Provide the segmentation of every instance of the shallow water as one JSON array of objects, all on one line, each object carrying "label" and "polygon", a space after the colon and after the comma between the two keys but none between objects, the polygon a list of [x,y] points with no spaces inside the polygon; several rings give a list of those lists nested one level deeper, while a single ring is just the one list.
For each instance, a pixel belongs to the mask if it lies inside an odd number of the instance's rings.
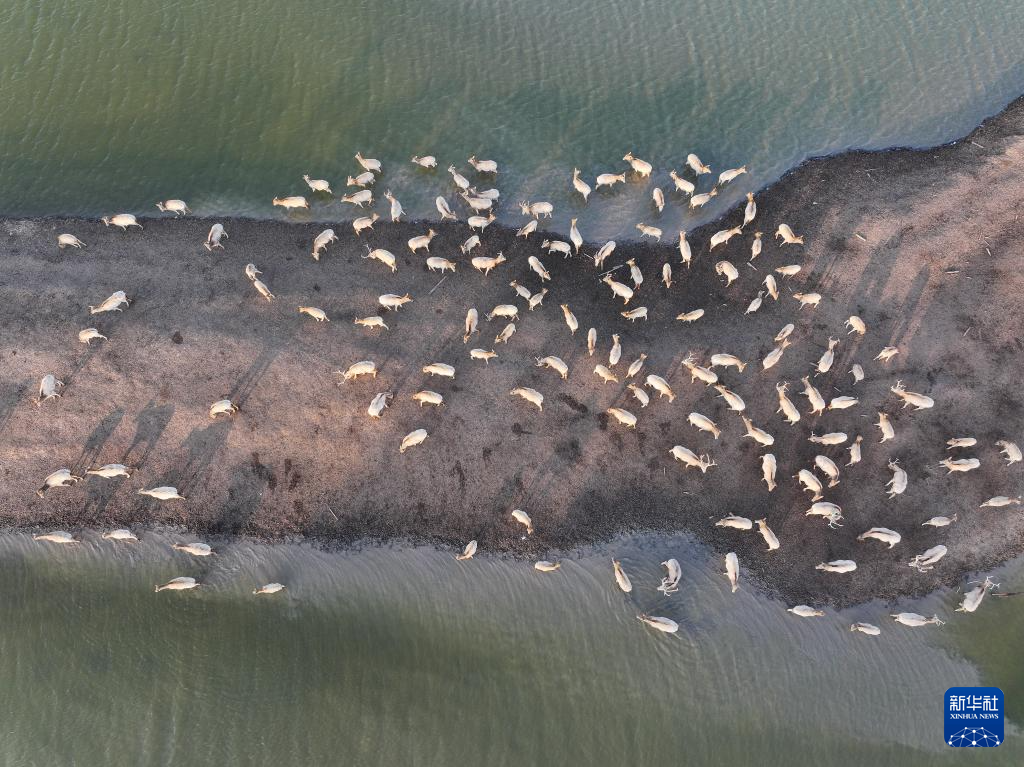
[{"label": "shallow water", "polygon": [[[626,239],[637,221],[655,221],[667,232],[696,223],[673,195],[660,218],[652,208],[648,183],[595,195],[587,208],[569,190],[574,165],[592,182],[597,173],[626,167],[620,158],[630,149],[656,164],[656,182],[668,189],[668,171],[694,150],[717,171],[747,163],[750,173],[734,182],[704,211],[708,219],[808,157],[855,147],[936,144],[962,135],[1021,93],[1024,5],[1015,2],[909,3],[772,0],[762,3],[679,0],[633,3],[609,0],[410,2],[329,2],[325,0],[192,2],[87,0],[70,3],[15,0],[0,7],[0,76],[4,82],[0,116],[0,212],[8,214],[155,212],[157,199],[184,197],[198,213],[280,216],[272,197],[307,193],[302,173],[331,180],[337,193],[356,170],[355,151],[384,160],[380,193],[390,186],[413,217],[434,217],[433,197],[444,193],[454,203],[448,163],[468,171],[468,155],[498,159],[505,220],[519,220],[518,199],[550,199],[557,205],[553,226],[564,232],[575,215],[586,237]],[[355,217],[351,207],[318,197],[309,216],[326,220]],[[437,155],[439,171],[423,173],[407,161],[413,153]]]},{"label": "shallow water", "polygon": [[[0,537],[0,665],[3,762],[14,764],[330,764],[429,764],[477,761],[490,764],[654,764],[684,758],[693,764],[937,764],[956,757],[942,742],[941,697],[947,686],[1019,681],[1019,656],[986,652],[1020,612],[1013,599],[989,599],[973,617],[952,613],[959,596],[952,593],[901,606],[948,617],[947,627],[912,629],[893,625],[885,605],[869,605],[818,619],[797,619],[744,580],[739,593],[731,594],[718,562],[685,537],[625,539],[570,560],[556,573],[540,574],[526,563],[481,557],[465,563],[432,549],[379,549],[331,555],[300,546],[225,545],[207,561],[169,550],[173,538],[151,532],[137,545],[115,545],[88,534],[82,547],[60,548],[12,535]],[[682,589],[667,597],[655,590],[668,555],[683,563]],[[675,636],[657,634],[635,620],[638,611],[670,616],[682,625]],[[196,592],[153,594],[153,584],[186,573],[204,583]],[[989,756],[994,764],[1021,763],[1024,746],[1017,735]],[[635,582],[629,597],[617,591],[608,561],[614,553]],[[878,638],[848,632],[851,620],[872,620],[884,629]],[[1024,586],[1024,560],[1000,573],[1004,586]],[[284,594],[256,597],[250,590],[273,579],[287,584]]]}]

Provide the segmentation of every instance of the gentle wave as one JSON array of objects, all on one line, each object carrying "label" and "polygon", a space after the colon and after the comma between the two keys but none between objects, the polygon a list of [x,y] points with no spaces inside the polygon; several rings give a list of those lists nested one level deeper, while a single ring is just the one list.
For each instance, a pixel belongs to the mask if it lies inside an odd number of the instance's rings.
[{"label": "gentle wave", "polygon": [[[768,764],[783,764],[797,753],[823,759],[872,733],[886,732],[886,740],[852,748],[857,754],[906,755],[925,763],[941,750],[931,712],[946,686],[979,684],[978,672],[934,644],[938,633],[894,626],[885,605],[874,604],[813,620],[799,620],[745,579],[739,592],[731,594],[717,560],[685,536],[634,536],[567,558],[557,573],[539,574],[526,563],[483,556],[466,563],[429,548],[370,547],[358,552],[327,553],[305,546],[226,543],[202,561],[170,550],[171,534],[146,532],[139,544],[117,545],[87,533],[80,548],[47,546],[22,535],[0,536],[0,577],[5,585],[0,642],[0,672],[10,685],[1,708],[11,733],[3,751],[42,754],[53,764],[73,754],[85,763],[131,764],[206,759],[210,747],[220,763],[330,762],[340,752],[360,763],[435,762],[469,756],[499,763],[609,763],[641,748],[652,762],[683,750],[699,764],[719,760],[726,745],[751,759],[771,730]],[[679,593],[665,597],[655,590],[666,557],[676,556],[684,569]],[[634,618],[640,610],[672,617],[682,625],[678,636],[657,635]],[[198,592],[153,594],[151,585],[186,573],[205,583]],[[615,589],[609,559],[620,558],[636,586],[629,597]],[[958,596],[938,594],[908,607],[950,614]],[[848,632],[850,621],[873,620],[884,628],[878,639]],[[287,584],[285,594],[254,598],[251,589],[273,579]],[[74,734],[65,742],[40,740],[50,727]],[[1010,580],[1024,575],[1024,559],[1005,568]],[[983,609],[1006,612],[1009,600],[995,600]],[[965,627],[974,616],[956,616]],[[117,749],[107,741],[117,731]]]}]

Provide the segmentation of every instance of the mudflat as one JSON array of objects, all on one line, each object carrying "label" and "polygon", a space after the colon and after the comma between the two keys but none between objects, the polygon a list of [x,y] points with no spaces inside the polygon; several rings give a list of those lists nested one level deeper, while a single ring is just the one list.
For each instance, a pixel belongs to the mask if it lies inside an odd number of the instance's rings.
[{"label": "mudflat", "polygon": [[[711,233],[740,224],[742,208],[688,234],[694,256],[691,269],[681,264],[674,231],[662,243],[621,241],[600,272],[635,259],[645,278],[628,306],[611,294],[590,257],[603,243],[588,243],[571,259],[541,251],[544,229],[525,238],[492,224],[472,256],[504,254],[508,261],[484,276],[458,248],[471,233],[464,222],[382,222],[358,238],[346,221],[331,224],[340,238],[315,262],[309,248],[324,224],[221,219],[229,235],[222,252],[201,247],[213,219],[155,217],[126,232],[83,219],[3,220],[0,228],[0,522],[10,528],[78,529],[180,524],[205,536],[299,537],[334,546],[370,540],[415,540],[459,548],[475,537],[482,551],[540,558],[634,530],[688,530],[720,552],[737,551],[744,574],[791,601],[841,605],[932,591],[1024,551],[1022,507],[978,508],[988,497],[1021,494],[1023,464],[1005,465],[995,441],[1023,442],[1021,225],[1024,106],[1020,100],[962,141],[934,149],[855,153],[809,161],[757,195],[758,217],[738,237],[708,253]],[[688,355],[706,367],[713,353],[733,353],[748,367],[716,369],[721,383],[742,397],[752,422],[775,437],[770,448],[755,443],[715,389],[692,379],[682,362]],[[812,501],[792,477],[821,454],[840,465],[840,482],[822,493],[842,509],[841,527],[804,514]],[[117,462],[136,467],[131,479],[89,479],[36,497],[35,490],[49,472]],[[626,367],[642,353],[648,355],[636,384],[654,372],[675,390],[672,403],[649,388],[646,408],[626,389]],[[770,553],[759,534],[714,527],[727,513],[768,521],[782,545]],[[805,375],[824,397],[856,396],[854,407],[811,416],[800,379]],[[435,228],[429,254],[456,261],[456,273],[434,274],[406,242]],[[790,263],[802,267],[792,278],[775,273],[781,296],[744,315],[768,273]],[[518,304],[517,330],[507,343],[494,343],[508,318],[485,319],[497,304]],[[709,456],[717,463],[704,474],[672,460],[674,444]],[[613,333],[622,341],[617,383],[603,383],[593,368],[607,362]],[[907,567],[912,557],[939,543],[949,547],[947,556],[927,573]],[[796,324],[780,363],[765,372],[761,363],[785,324]],[[785,380],[802,417],[794,426],[782,420],[775,387]],[[936,401],[932,409],[914,411],[890,391],[897,382]],[[39,380],[49,372],[65,383],[61,398],[35,405]],[[118,289],[133,301],[124,311],[91,315],[88,310]],[[894,460],[909,474],[907,492],[889,500],[885,486]],[[136,494],[137,488],[174,485],[187,500],[159,502]],[[336,373],[363,359],[375,361],[379,373],[346,382]],[[876,525],[902,534],[895,548],[856,537]],[[691,411],[711,417],[722,430],[717,440],[686,422]],[[776,455],[778,487],[770,493],[761,476],[761,455]],[[256,263],[276,300],[257,295],[243,269]],[[508,284],[513,280],[547,296],[533,312]],[[939,461],[977,456],[980,469],[949,475]],[[838,558],[858,562],[853,573],[827,574],[814,566]],[[385,292],[413,297],[400,311],[383,311],[376,301]],[[396,254],[397,272],[365,257],[367,245]],[[813,375],[830,338],[840,338],[830,372]],[[783,245],[772,236],[781,222],[805,238],[805,245]],[[463,320],[470,306],[480,311],[479,333],[463,343]],[[842,431],[851,440],[832,447],[809,443],[809,435]],[[570,367],[567,381],[534,361],[555,354]],[[208,417],[209,405],[226,397],[241,408],[234,416]],[[379,391],[395,395],[379,420],[365,412]],[[544,394],[543,411],[509,392],[521,385]],[[420,370],[434,361],[455,366],[455,379],[431,377]],[[444,406],[418,405],[411,396],[424,388],[443,394]],[[734,263],[740,277],[728,287],[714,269],[720,259]],[[637,415],[636,429],[622,426],[604,411],[622,407]],[[528,511],[536,529],[530,537],[509,515],[515,507]],[[86,248],[58,250],[55,238],[64,231],[80,237]],[[892,421],[896,438],[879,445],[878,411]],[[423,427],[426,441],[400,454],[402,436]],[[847,468],[849,441],[862,435],[863,461]],[[358,327],[353,319],[381,313],[389,330]],[[297,312],[299,305],[321,307],[332,321],[319,323]],[[110,339],[81,345],[76,334],[92,325]],[[848,334],[843,322],[852,314],[864,319],[867,335]],[[748,265],[753,231],[763,232],[764,252]],[[538,255],[552,278],[543,284],[526,262]],[[977,447],[949,451],[948,438],[977,437]],[[817,308],[800,308],[795,292],[821,294]],[[571,335],[558,305],[567,303],[580,325]],[[943,529],[921,525],[940,513],[958,520]],[[642,305],[649,318],[632,322],[619,313]],[[498,352],[489,362],[470,359],[472,347]],[[887,345],[900,351],[889,363],[873,359]],[[675,318],[700,307],[706,314],[693,324]],[[659,280],[666,261],[675,275],[670,289]],[[597,330],[597,352],[589,356],[585,336]],[[867,375],[856,385],[849,371],[856,362]],[[630,285],[628,266],[612,275]]]}]

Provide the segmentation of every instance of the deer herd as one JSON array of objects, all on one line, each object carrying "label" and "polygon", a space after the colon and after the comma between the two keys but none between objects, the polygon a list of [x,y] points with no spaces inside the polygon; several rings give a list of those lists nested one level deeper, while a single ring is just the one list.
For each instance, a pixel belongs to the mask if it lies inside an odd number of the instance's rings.
[{"label": "deer herd", "polygon": [[[507,322],[490,343],[468,349],[468,364],[486,364],[499,355],[495,347],[510,344],[524,314],[542,309],[553,278],[542,259],[583,256],[584,240],[574,217],[567,242],[548,235],[525,261],[537,289],[513,279],[510,300],[485,311],[485,320]],[[705,364],[691,353],[681,361],[691,385],[708,387],[743,424],[743,437],[758,445],[762,478],[770,493],[778,487],[778,458],[770,451],[776,439],[766,426],[771,413],[750,413],[743,398],[720,378],[720,372],[740,374],[757,363],[724,352],[711,355]],[[860,463],[865,440],[880,445],[896,438],[890,418],[875,405],[877,440],[863,434],[809,432],[808,441],[821,447],[845,445],[850,458],[843,468],[832,458],[821,453],[792,479],[812,496],[805,515],[821,518],[832,528],[843,523],[843,509],[824,498],[846,469]],[[864,338],[870,330],[862,318],[852,314],[827,342],[827,347],[800,382],[803,388],[794,394],[787,380],[762,384],[776,388],[778,411],[787,428],[796,428],[807,417],[856,408],[862,400],[854,393],[826,398],[811,379],[831,371],[844,331]],[[614,334],[607,358],[595,364],[593,374],[602,382],[630,392],[640,414],[621,406],[607,408],[604,415],[623,429],[635,429],[654,396],[671,406],[677,394],[657,371],[641,375],[648,355],[640,352],[623,370],[620,334]],[[512,268],[505,254],[471,255],[482,246],[500,193],[496,188],[480,190],[452,164],[448,169],[456,198],[465,202],[470,235],[459,248],[471,268],[485,275]],[[605,262],[615,254],[616,242],[610,240],[592,252],[595,278],[608,287],[618,315],[630,323],[648,320],[648,307],[635,305],[638,296],[651,290],[635,257],[604,271]],[[712,171],[696,154],[688,154],[684,173],[670,170],[674,194],[689,198],[690,208],[702,208],[726,184],[746,173],[746,166],[722,171],[712,187],[698,194],[698,184]],[[792,320],[774,336],[775,347],[758,362],[764,377],[791,346],[795,325],[827,299],[818,292],[792,291]],[[707,240],[709,253],[749,233],[749,264],[762,256],[762,231],[748,232],[758,215],[754,194],[747,194],[741,223],[716,232]],[[593,187],[574,168],[571,187],[587,203],[594,189],[625,183],[628,174],[648,180],[654,166],[630,153],[623,156],[629,170],[597,174]],[[44,477],[38,496],[94,478],[132,477],[145,468],[109,464],[87,469],[82,477],[63,467]],[[361,171],[345,182],[357,191],[338,197],[340,203],[362,209],[374,203],[373,188],[382,170],[381,161],[355,154]],[[753,298],[736,303],[738,314],[756,314],[765,299],[787,300],[780,286],[802,272],[795,262],[769,271]],[[424,258],[427,272],[455,273],[464,263],[430,252],[437,231],[431,228],[407,241],[410,253]],[[951,455],[940,463],[949,473],[967,473],[980,468],[981,458],[960,452],[982,447],[974,437],[955,437],[946,443]],[[757,530],[768,554],[784,546],[764,518],[753,520],[733,514],[718,519],[717,527],[742,533]],[[718,465],[710,449],[667,444],[664,451],[685,471],[693,468],[706,475]],[[381,293],[377,313],[353,319],[369,332],[390,331],[384,317],[416,299],[411,294]],[[542,218],[551,219],[555,205],[544,201],[521,201],[518,207],[528,222],[515,233],[529,241]],[[693,411],[685,419],[700,445],[716,445],[723,426],[704,413]],[[896,380],[888,390],[903,406],[918,411],[933,408],[936,401]],[[376,380],[379,370],[375,360],[357,360],[336,373],[345,388],[362,379]],[[525,362],[553,372],[551,388],[570,378],[570,368],[560,356],[551,354]],[[896,456],[887,461],[891,475],[885,486],[890,500],[905,492],[911,479]],[[933,569],[948,552],[942,544],[908,557],[908,566],[922,572]],[[64,384],[53,374],[42,375],[35,403],[41,407],[61,397]],[[368,397],[367,417],[380,420],[398,401],[392,391],[380,391]],[[123,311],[133,300],[121,289],[87,309],[90,315]],[[857,541],[875,541],[892,549],[901,543],[900,532],[878,525],[858,535]],[[805,238],[779,222],[774,237],[780,252],[799,251]],[[395,449],[402,455],[429,447],[427,428],[418,428],[405,435]],[[508,395],[544,413],[545,393],[527,386],[514,386]],[[847,557],[819,563],[814,569],[840,577],[858,568],[852,550]],[[995,584],[988,578],[966,593],[958,610],[972,613]],[[676,592],[682,573],[678,561],[669,558],[659,591],[666,595]],[[311,257],[319,261],[338,239],[333,229],[326,229],[312,240]],[[256,295],[272,303],[276,298],[251,262],[244,271]],[[364,257],[395,273],[399,259],[387,249],[367,247]],[[457,366],[434,360],[420,369],[425,378],[454,379]],[[493,179],[499,171],[496,161],[469,157],[470,176]],[[723,258],[712,265],[727,287],[743,279],[735,262]],[[466,307],[463,344],[483,334],[477,307]],[[637,618],[657,631],[674,634],[680,626],[670,618],[640,613]],[[444,405],[444,394],[424,388],[407,397],[417,407]],[[136,491],[164,503],[184,501],[175,487],[160,486]],[[994,442],[1007,466],[1022,462],[1021,448],[1008,438]],[[679,268],[690,269],[696,260],[686,231],[678,231]],[[209,251],[224,250],[228,235],[221,223],[214,223],[203,246]],[[740,588],[740,565],[736,553],[725,556],[725,575],[733,593]],[[942,625],[940,618],[899,612],[892,619],[906,626]],[[131,213],[103,217],[102,223],[125,230],[144,227]],[[209,418],[232,418],[239,407],[228,398],[210,404]],[[568,303],[560,303],[570,344],[577,344],[578,320]],[[311,203],[303,196],[274,197],[273,206],[307,210]],[[171,199],[157,203],[158,209],[180,217],[191,212],[184,200]],[[525,510],[515,508],[508,517],[531,536],[535,522]],[[628,595],[634,584],[619,561],[612,562],[615,582]],[[188,590],[200,585],[194,578],[179,576],[155,590]],[[373,233],[379,213],[352,220],[354,234]],[[329,181],[302,176],[313,195],[334,195]],[[406,215],[390,189],[383,196],[392,223]],[[73,535],[59,530],[34,537],[60,545],[78,542]],[[660,242],[665,234],[658,226],[637,222],[638,236]],[[1021,506],[1023,498],[1003,495],[990,498],[981,507]],[[197,557],[213,554],[208,544],[174,544],[174,548]],[[296,311],[319,323],[332,320],[322,308],[302,305]],[[79,342],[110,342],[96,327],[78,330]],[[458,218],[448,199],[440,195],[434,202],[442,220]],[[694,307],[675,316],[678,323],[698,323],[705,308]],[[902,350],[884,345],[871,362],[884,366]],[[57,247],[80,249],[87,245],[74,234],[61,233]],[[673,262],[669,259],[659,266],[666,291],[674,284]],[[586,352],[592,358],[598,351],[598,332],[592,327],[585,334]],[[800,617],[821,617],[824,610],[797,604],[788,611]],[[958,521],[957,515],[932,517],[924,525],[942,529]],[[426,173],[438,166],[434,156],[414,156],[411,161]],[[650,199],[659,213],[665,208],[666,191],[655,185]],[[129,530],[105,532],[103,539],[125,542],[137,540]],[[478,541],[471,540],[456,559],[467,562],[478,553]],[[873,636],[881,630],[870,623],[854,623],[849,630]],[[533,565],[539,573],[557,572],[561,563],[542,560]],[[852,387],[865,379],[864,366],[852,364]],[[253,592],[272,595],[285,587],[273,582]],[[806,413],[793,399],[806,398]]]}]

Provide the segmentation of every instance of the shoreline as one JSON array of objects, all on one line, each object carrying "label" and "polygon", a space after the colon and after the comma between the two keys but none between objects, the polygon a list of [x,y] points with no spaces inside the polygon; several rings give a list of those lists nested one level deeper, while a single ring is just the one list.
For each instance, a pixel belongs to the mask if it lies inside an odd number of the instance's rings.
[{"label": "shoreline", "polygon": [[[146,218],[143,232],[122,233],[85,218],[3,219],[6,303],[0,310],[0,348],[7,373],[0,375],[0,520],[5,530],[97,528],[152,524],[183,525],[201,535],[309,542],[332,549],[398,541],[456,548],[475,537],[484,551],[533,559],[633,533],[687,531],[719,553],[737,551],[742,568],[787,601],[847,606],[873,599],[926,594],[1024,552],[1024,517],[1017,507],[977,509],[988,496],[1019,494],[1021,464],[1006,468],[992,445],[998,438],[1024,442],[1013,429],[1021,410],[1014,370],[1022,351],[1013,331],[1021,311],[1013,248],[1024,186],[1012,176],[1024,151],[1024,97],[961,139],[928,149],[857,150],[808,160],[756,194],[765,246],[755,273],[746,267],[750,230],[709,256],[707,236],[743,215],[735,209],[690,233],[695,266],[687,273],[674,246],[621,241],[604,270],[635,256],[646,279],[631,305],[647,305],[651,319],[630,325],[587,259],[541,255],[553,278],[542,309],[525,312],[514,339],[489,364],[468,360],[468,347],[489,344],[504,322],[482,317],[496,303],[522,303],[507,286],[512,278],[538,291],[525,259],[538,253],[540,231],[525,241],[495,223],[482,236],[485,255],[503,252],[510,260],[487,279],[471,269],[456,247],[470,234],[464,223],[378,222],[374,233],[356,239],[346,221],[319,264],[309,258],[309,243],[324,224],[238,218]],[[756,424],[775,435],[780,487],[770,495],[760,479],[759,456],[737,417],[679,365],[689,350],[705,365],[711,352],[732,352],[751,364],[744,374],[719,370],[723,382],[742,395]],[[622,335],[622,369],[642,351],[650,355],[644,370],[664,376],[679,397],[640,408],[623,384],[603,386],[593,373],[584,338],[589,326],[597,327],[601,357],[613,332]],[[842,481],[824,495],[844,508],[844,527],[834,530],[803,513],[811,503],[789,477],[820,452],[839,463]],[[841,338],[833,371],[813,381],[823,393],[857,395],[866,406],[810,418],[799,386],[831,336]],[[91,480],[37,499],[31,492],[51,469],[121,461],[141,467],[131,480]],[[950,436],[977,436],[981,470],[948,477],[937,466]],[[429,225],[440,232],[430,251],[460,264],[442,285],[404,245]],[[409,291],[415,302],[387,318],[388,333],[353,327],[351,317],[373,314],[378,293]],[[845,447],[819,449],[805,441],[812,424],[816,432],[839,430],[863,434],[864,461],[847,469]],[[805,265],[757,314],[742,315],[769,266]],[[758,534],[714,528],[713,520],[730,513],[769,520],[783,547],[768,555]],[[776,369],[762,375],[759,365],[780,326],[795,321],[794,343]],[[666,454],[674,443],[712,454],[719,463],[706,474],[684,469]],[[331,372],[363,358],[378,360],[379,379],[336,386]],[[886,392],[896,379],[936,400],[936,408],[914,414]],[[90,316],[83,308],[122,288],[136,301],[121,316]],[[890,458],[899,458],[911,477],[907,493],[889,502],[883,492]],[[62,400],[33,408],[34,389],[47,371],[68,383]],[[778,380],[786,380],[803,420],[791,428],[776,413]],[[134,489],[174,483],[190,499],[181,504],[144,501]],[[935,571],[916,573],[905,562],[938,542],[950,549]],[[460,327],[467,305],[477,306],[487,338],[463,347]],[[896,549],[854,539],[870,526],[893,527],[904,535]],[[252,260],[279,299],[272,305],[255,295],[241,271]],[[212,219],[222,221],[229,234],[225,251],[211,255],[200,247]],[[776,246],[769,237],[782,220],[807,239],[803,249]],[[691,409],[709,415],[724,429],[716,441],[685,423]],[[898,438],[879,447],[873,421],[876,405],[891,416]],[[361,257],[366,242],[399,256],[397,274]],[[232,420],[210,421],[205,409],[225,395],[243,406]],[[391,388],[397,397],[378,423],[364,414],[371,397]],[[543,354],[558,354],[570,364],[569,381],[532,365]],[[443,392],[447,405],[438,412],[408,401],[419,387]],[[506,395],[517,384],[545,393],[544,413]],[[626,407],[640,418],[635,433],[601,416],[608,406]],[[525,542],[507,515],[517,506],[530,511],[537,532]],[[818,561],[855,558],[859,569],[848,576],[815,572]],[[437,360],[457,366],[454,382],[421,376],[419,366]],[[427,443],[400,456],[397,441],[418,425],[431,432]],[[725,289],[712,268],[720,257],[737,264],[741,279]],[[790,294],[814,289],[825,297],[817,310],[799,310]],[[74,334],[93,323],[111,340],[86,349]],[[305,302],[324,308],[333,321],[319,325],[293,311]],[[82,251],[56,250],[55,235],[68,230],[88,243]],[[847,336],[841,322],[854,312],[868,323],[867,337]],[[960,522],[942,529],[921,528],[924,518],[957,512]],[[557,305],[569,302],[581,329],[570,337]],[[675,314],[700,306],[708,315],[694,326],[677,323]],[[657,281],[664,261],[672,262],[677,282],[668,291]],[[871,359],[889,343],[901,352],[887,367]],[[856,360],[868,377],[855,387],[847,371]]]},{"label": "shoreline", "polygon": [[[1017,108],[1024,99],[1024,94],[1012,98],[993,111],[985,113],[970,131],[937,144],[906,144],[896,143],[879,147],[852,146],[837,151],[810,155],[752,191],[757,195],[767,192],[789,175],[810,163],[861,154],[880,156],[895,152],[913,152],[924,153],[969,141],[991,122],[1000,119],[1004,114]],[[212,220],[254,222],[282,222],[298,224],[320,224],[328,226],[339,221],[339,217],[321,216],[300,219],[276,208],[268,208],[264,213],[277,213],[276,216],[199,211],[199,218]],[[84,212],[44,212],[0,213],[0,220],[20,220],[43,221],[54,219],[97,220],[111,211],[104,209]],[[700,223],[689,222],[695,232],[719,223],[728,216],[728,210]],[[427,223],[437,222],[435,217],[417,217],[406,220]],[[362,215],[357,208],[340,207],[337,211]],[[158,220],[161,216],[151,214],[147,207],[147,213],[139,219]],[[311,199],[315,197],[303,186],[296,191]],[[516,228],[513,224],[505,223],[499,218],[494,225]],[[348,225],[353,216],[340,218],[341,224]],[[309,212],[323,213],[326,209],[314,206]],[[670,189],[672,184],[663,180],[662,189]],[[742,198],[734,201],[733,206],[742,206],[743,202]],[[678,157],[675,165],[683,167],[683,159]],[[550,233],[565,235],[559,228]],[[509,204],[512,198],[506,198],[504,203]],[[699,212],[689,211],[699,217]],[[520,216],[513,211],[517,220]]]}]

